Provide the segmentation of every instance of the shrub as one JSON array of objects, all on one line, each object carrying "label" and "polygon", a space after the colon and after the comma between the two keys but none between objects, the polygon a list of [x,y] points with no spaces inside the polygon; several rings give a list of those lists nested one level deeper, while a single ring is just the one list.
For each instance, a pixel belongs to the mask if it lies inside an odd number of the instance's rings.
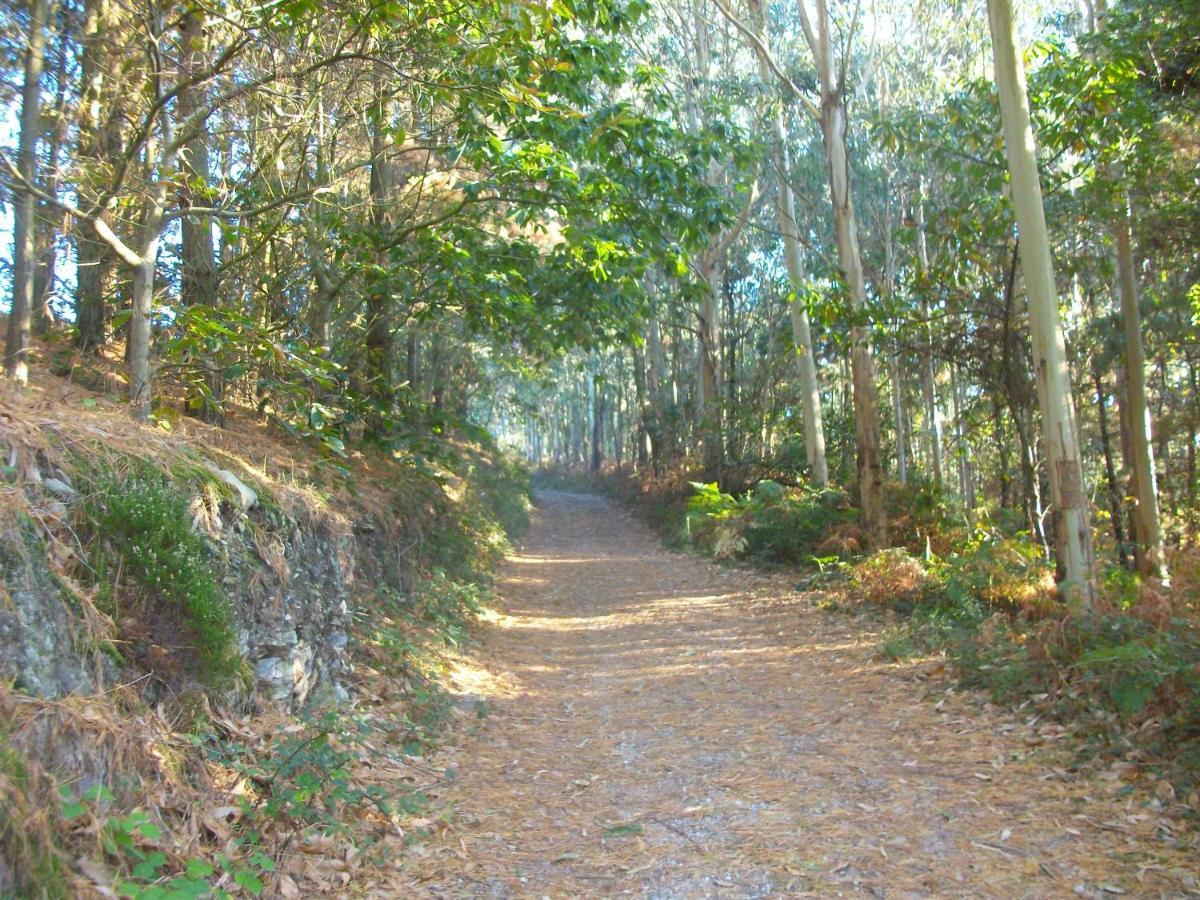
[{"label": "shrub", "polygon": [[923,552],[927,544],[935,541],[948,530],[949,522],[948,499],[943,488],[939,487],[931,478],[912,476],[903,484],[893,482],[885,484],[884,499],[892,541],[897,545],[905,547],[915,553]]},{"label": "shrub", "polygon": [[103,596],[107,591],[111,613],[119,612],[112,591],[117,576],[135,578],[151,598],[159,598],[182,611],[209,681],[231,674],[234,663],[234,641],[226,596],[211,572],[211,564],[203,538],[193,530],[187,497],[167,483],[164,477],[147,464],[138,464],[124,475],[102,470],[95,479],[93,492],[86,499],[83,511],[91,537],[89,560]]},{"label": "shrub", "polygon": [[[694,491],[688,502],[689,533],[693,541],[718,558],[736,556],[783,564],[805,565],[818,556],[831,555],[828,545],[830,533],[853,525],[856,515],[843,493],[804,486],[788,489],[771,480],[763,480],[741,498],[720,492],[715,484],[691,483]],[[834,550],[833,555],[847,555]]]},{"label": "shrub", "polygon": [[890,548],[873,553],[850,568],[850,584],[858,596],[870,603],[893,608],[910,608],[922,599],[931,588],[933,582],[921,562],[913,557],[904,548]]},{"label": "shrub", "polygon": [[972,598],[996,609],[1019,612],[1035,617],[1055,614],[1059,608],[1053,568],[1042,556],[1038,546],[1027,540],[1005,537],[989,532],[978,532],[961,550],[947,557],[943,564],[934,565],[944,584],[943,590],[949,602],[958,605]]}]

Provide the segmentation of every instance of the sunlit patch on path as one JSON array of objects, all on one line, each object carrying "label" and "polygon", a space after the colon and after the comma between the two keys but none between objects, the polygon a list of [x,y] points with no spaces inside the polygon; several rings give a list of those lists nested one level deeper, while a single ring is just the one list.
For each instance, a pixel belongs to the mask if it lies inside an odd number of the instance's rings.
[{"label": "sunlit patch on path", "polygon": [[785,578],[721,569],[706,561],[663,551],[647,530],[597,499],[553,492],[542,495],[539,523],[501,576],[499,609],[485,621],[482,648],[453,675],[462,694],[486,702],[486,716],[462,732],[441,763],[458,774],[434,787],[434,804],[444,819],[396,860],[393,875],[367,890],[378,896],[479,897],[569,897],[964,896],[1176,895],[1196,889],[1196,861],[1177,845],[1170,823],[1112,783],[1077,782],[1051,748],[1029,746],[1019,721],[926,675],[922,668],[879,662],[876,638],[859,621],[818,611]]}]

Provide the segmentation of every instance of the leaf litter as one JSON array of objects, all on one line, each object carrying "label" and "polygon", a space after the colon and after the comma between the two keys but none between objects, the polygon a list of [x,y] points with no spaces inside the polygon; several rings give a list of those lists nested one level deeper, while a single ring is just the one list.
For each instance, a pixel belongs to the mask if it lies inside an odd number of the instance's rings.
[{"label": "leaf litter", "polygon": [[435,767],[455,774],[424,787],[443,814],[443,825],[395,849],[394,869],[357,889],[378,897],[603,897],[627,894],[659,898],[802,896],[1175,896],[1200,894],[1197,838],[1163,794],[1073,770],[1061,726],[1029,721],[948,686],[936,665],[880,662],[880,635],[861,622],[824,613],[787,576],[725,569],[706,560],[666,551],[645,527],[600,498],[546,491],[534,531],[500,573],[498,610],[486,622],[482,643],[456,673],[464,696],[487,705],[482,722],[466,717]]}]

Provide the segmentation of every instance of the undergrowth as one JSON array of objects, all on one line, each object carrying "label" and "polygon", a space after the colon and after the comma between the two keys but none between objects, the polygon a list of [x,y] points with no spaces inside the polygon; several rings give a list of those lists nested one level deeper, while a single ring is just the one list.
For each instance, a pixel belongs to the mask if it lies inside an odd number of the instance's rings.
[{"label": "undergrowth", "polygon": [[1040,715],[1070,724],[1080,737],[1080,753],[1130,753],[1182,788],[1193,790],[1200,775],[1200,631],[1194,613],[1178,599],[1140,584],[1127,570],[1114,568],[1105,580],[1101,600],[1093,612],[1072,614],[1058,600],[1052,569],[1032,542],[985,531],[956,553],[919,559],[895,548],[877,553],[850,566],[846,592],[855,600],[891,609],[900,616],[886,634],[881,655],[894,661],[942,653],[965,687],[985,691],[996,703],[1036,708]]},{"label": "undergrowth", "polygon": [[805,584],[828,588],[813,601],[828,610],[884,609],[893,617],[880,649],[882,657],[898,661],[940,653],[965,687],[984,691],[997,703],[1037,709],[1037,715],[1068,724],[1078,733],[1080,753],[1129,754],[1192,794],[1200,784],[1200,552],[1181,552],[1170,563],[1175,579],[1169,591],[1144,585],[1130,571],[1115,565],[1104,575],[1101,601],[1090,615],[1070,615],[1058,597],[1053,568],[1038,545],[1005,510],[968,512],[955,506],[931,481],[919,480],[884,486],[894,547],[866,555],[851,493],[763,479],[740,492],[722,491],[716,484],[691,480],[680,470],[640,478],[625,470],[584,474],[559,469],[538,474],[541,485],[568,490],[599,490],[638,510],[672,542],[681,543],[714,558],[783,565],[809,573]]},{"label": "undergrowth", "polygon": [[[70,897],[85,889],[126,898],[297,896],[339,892],[345,884],[319,864],[333,858],[346,870],[389,860],[399,835],[419,833],[413,817],[431,815],[415,776],[455,708],[442,682],[451,657],[469,638],[469,625],[487,603],[491,571],[530,516],[529,474],[517,463],[485,448],[464,448],[457,467],[432,475],[414,470],[399,473],[421,488],[388,485],[388,497],[420,538],[355,599],[357,614],[350,650],[360,682],[356,707],[261,719],[215,710],[221,692],[165,693],[153,704],[130,687],[91,697],[38,700],[0,683],[0,857],[13,867],[4,886],[20,897]],[[239,670],[232,614],[195,516],[194,493],[210,489],[205,471],[180,472],[120,453],[72,469],[80,494],[74,517],[82,547],[84,581],[99,610],[121,626],[120,654],[136,663],[137,643],[160,639],[153,620],[190,648],[207,680],[217,682]],[[104,781],[85,783],[43,747],[83,747],[103,761]]]},{"label": "undergrowth", "polygon": [[123,471],[101,467],[91,479],[81,510],[85,533],[89,539],[87,557],[92,578],[100,591],[100,608],[118,622],[129,611],[121,609],[129,578],[136,581],[144,602],[168,604],[182,613],[186,632],[192,636],[205,678],[214,684],[228,677],[236,668],[234,637],[227,598],[213,573],[211,560],[203,538],[194,530],[188,497],[147,462],[129,461]]}]

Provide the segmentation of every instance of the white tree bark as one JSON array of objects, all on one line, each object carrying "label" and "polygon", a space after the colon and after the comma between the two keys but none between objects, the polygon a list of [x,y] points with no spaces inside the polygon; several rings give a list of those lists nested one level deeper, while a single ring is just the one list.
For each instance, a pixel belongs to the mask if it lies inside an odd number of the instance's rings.
[{"label": "white tree bark", "polygon": [[[801,402],[806,454],[813,482],[820,488],[828,487],[829,480],[818,378],[808,313],[799,295],[804,279],[805,270],[794,196],[789,180],[791,168],[787,133],[782,114],[777,110],[771,115],[775,141],[773,152],[777,183],[776,200],[785,260],[791,286],[796,293],[788,307],[800,378]],[[769,44],[760,0],[750,0],[752,19],[758,31],[759,43],[755,45],[760,77],[764,84],[771,83]]]},{"label": "white tree bark", "polygon": [[988,0],[989,21],[1014,205],[1020,237],[1020,258],[1029,301],[1031,339],[1053,502],[1057,515],[1056,551],[1065,575],[1060,588],[1069,606],[1077,611],[1092,608],[1096,595],[1091,527],[1078,440],[1064,337],[1059,314],[1053,268],[1036,160],[1025,77],[1018,52],[1011,0]]},{"label": "white tree bark", "polygon": [[923,187],[919,187],[916,202],[917,245],[919,272],[921,279],[921,301],[924,320],[924,334],[925,352],[921,368],[922,393],[925,410],[925,424],[932,476],[939,489],[943,484],[942,424],[936,393],[936,374],[933,353],[932,326],[927,296],[928,286],[929,257],[925,223]]},{"label": "white tree bark", "polygon": [[[820,122],[823,134],[833,210],[839,265],[849,290],[851,315],[857,318],[865,310],[867,301],[865,280],[850,182],[847,143],[848,125],[843,86],[837,70],[834,43],[826,0],[816,0],[816,27],[810,20],[802,0],[800,8],[821,84]],[[851,370],[856,440],[858,482],[862,523],[871,547],[887,547],[888,533],[883,494],[883,472],[876,373],[867,327],[858,323],[851,325]]]}]

